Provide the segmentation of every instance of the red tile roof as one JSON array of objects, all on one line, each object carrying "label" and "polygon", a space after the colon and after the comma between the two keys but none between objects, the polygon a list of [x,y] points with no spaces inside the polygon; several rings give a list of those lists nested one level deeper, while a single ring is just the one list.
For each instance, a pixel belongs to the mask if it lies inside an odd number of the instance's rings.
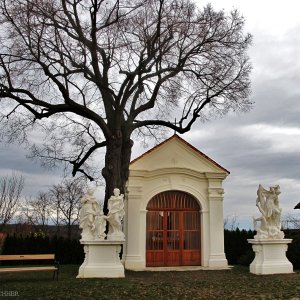
[{"label": "red tile roof", "polygon": [[176,139],[188,146],[191,149],[197,154],[203,157],[208,160],[216,166],[224,171],[228,174],[230,174],[230,172],[226,169],[220,165],[212,159],[196,148],[182,138],[180,137],[176,134],[174,134],[174,135],[167,139],[161,143],[155,146],[138,157],[133,160],[132,160],[130,164],[132,164],[141,159],[152,152],[168,142],[173,139]]}]

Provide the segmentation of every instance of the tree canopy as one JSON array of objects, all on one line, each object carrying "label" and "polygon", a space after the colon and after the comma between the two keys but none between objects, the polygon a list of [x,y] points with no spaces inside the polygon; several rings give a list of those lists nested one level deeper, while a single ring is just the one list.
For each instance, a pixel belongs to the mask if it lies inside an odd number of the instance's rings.
[{"label": "tree canopy", "polygon": [[106,199],[117,186],[123,191],[127,179],[132,145],[132,134],[153,135],[158,128],[168,128],[180,133],[188,132],[197,119],[205,119],[216,114],[225,114],[231,110],[245,111],[251,108],[249,75],[251,68],[247,54],[247,49],[251,41],[251,36],[243,32],[244,18],[235,10],[227,14],[223,10],[215,11],[209,4],[200,10],[191,0],[8,0],[0,0],[0,92],[1,120],[4,135],[10,140],[26,141],[33,130],[43,131],[46,135],[44,142],[32,146],[32,154],[43,158],[44,164],[54,166],[58,160],[71,163],[73,176],[80,171],[92,180],[95,175],[88,165],[89,160],[105,147],[105,164],[102,174],[106,182]]}]

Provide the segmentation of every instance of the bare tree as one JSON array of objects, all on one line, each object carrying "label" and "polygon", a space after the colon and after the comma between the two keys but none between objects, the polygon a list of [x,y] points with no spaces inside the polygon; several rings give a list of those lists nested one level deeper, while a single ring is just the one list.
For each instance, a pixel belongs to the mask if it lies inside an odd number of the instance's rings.
[{"label": "bare tree", "polygon": [[48,194],[43,192],[40,192],[37,196],[37,197],[26,199],[22,206],[22,211],[23,219],[22,217],[23,222],[24,222],[31,225],[39,225],[43,228],[44,232],[48,224],[52,214],[51,207],[52,202],[51,204]]},{"label": "bare tree", "polygon": [[57,161],[71,163],[73,176],[80,171],[93,181],[96,171],[88,164],[105,147],[105,166],[101,171],[106,183],[104,209],[106,213],[107,200],[116,186],[123,192],[128,177],[133,135],[155,135],[158,129],[164,128],[171,129],[181,134],[189,131],[197,119],[204,120],[218,114],[224,115],[231,110],[247,111],[251,106],[249,95],[250,85],[249,74],[251,69],[246,52],[252,36],[243,33],[244,20],[236,10],[226,15],[223,10],[216,12],[209,4],[201,10],[190,0],[16,0],[0,0],[0,36],[0,101],[4,134],[10,140],[25,141],[32,130],[42,130],[47,135],[46,144],[33,146],[32,155],[43,159],[45,165],[56,166]]},{"label": "bare tree", "polygon": [[238,219],[237,215],[232,215],[230,216],[226,216],[223,221],[224,227],[224,229],[226,229],[230,231],[235,231],[239,226]]},{"label": "bare tree", "polygon": [[19,174],[11,174],[13,175],[0,178],[0,224],[4,225],[8,223],[14,216],[18,208],[21,195],[24,185],[24,177]]},{"label": "bare tree", "polygon": [[79,219],[80,199],[84,196],[85,185],[83,181],[77,180],[66,180],[61,184],[55,185],[50,189],[49,196],[52,200],[51,202],[52,212],[52,217],[54,214],[57,224],[55,225],[59,226],[63,224],[67,226],[68,233],[68,237],[70,240],[72,233],[72,229],[73,225],[78,224]]},{"label": "bare tree", "polygon": [[282,228],[285,229],[300,229],[300,216],[297,216],[299,215],[288,213],[290,214],[285,215],[281,223],[282,223]]}]

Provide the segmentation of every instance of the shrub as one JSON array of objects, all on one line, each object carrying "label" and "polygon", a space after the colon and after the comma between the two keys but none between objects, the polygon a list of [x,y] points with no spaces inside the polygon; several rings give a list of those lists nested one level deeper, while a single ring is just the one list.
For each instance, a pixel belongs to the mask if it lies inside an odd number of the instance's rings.
[{"label": "shrub", "polygon": [[289,244],[287,253],[287,257],[291,262],[293,265],[295,269],[300,269],[300,230],[289,230],[285,231],[285,238],[292,238],[293,240],[291,244]]},{"label": "shrub", "polygon": [[247,243],[247,239],[253,238],[254,234],[254,231],[249,230],[249,231],[244,230],[240,230],[238,227],[237,229],[233,231],[227,230],[224,231],[225,247],[226,258],[227,258],[229,264],[238,264],[238,259],[248,251],[252,251],[251,248],[252,250],[251,244]]},{"label": "shrub", "polygon": [[248,250],[248,251],[240,256],[237,261],[237,264],[245,266],[249,266],[252,262],[254,260],[255,254],[252,250]]}]

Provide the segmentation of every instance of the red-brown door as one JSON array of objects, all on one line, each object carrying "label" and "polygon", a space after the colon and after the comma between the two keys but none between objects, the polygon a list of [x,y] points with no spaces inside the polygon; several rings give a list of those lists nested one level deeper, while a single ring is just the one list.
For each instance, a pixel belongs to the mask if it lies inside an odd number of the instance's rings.
[{"label": "red-brown door", "polygon": [[201,265],[201,245],[200,208],[198,202],[189,194],[178,191],[167,191],[157,195],[150,200],[147,207],[147,229],[146,262],[146,266],[172,266]]}]

